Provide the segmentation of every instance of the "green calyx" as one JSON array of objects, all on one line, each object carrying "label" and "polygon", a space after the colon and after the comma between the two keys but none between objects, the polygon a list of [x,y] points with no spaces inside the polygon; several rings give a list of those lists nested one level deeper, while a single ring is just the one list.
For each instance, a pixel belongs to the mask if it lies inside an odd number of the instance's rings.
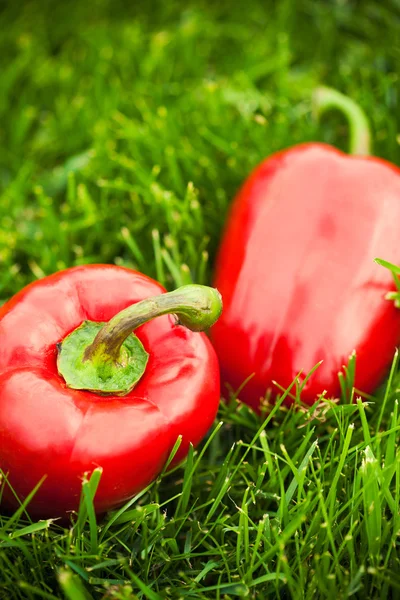
[{"label": "green calyx", "polygon": [[125,395],[129,393],[144,374],[149,356],[138,337],[132,333],[135,329],[152,319],[165,314],[175,314],[177,319],[177,326],[182,325],[196,332],[204,331],[214,324],[222,312],[222,299],[218,291],[210,287],[197,285],[186,285],[174,291],[149,298],[127,308],[116,315],[107,323],[84,322],[64,339],[58,346],[57,364],[59,373],[63,378],[69,388],[89,391],[102,395]]},{"label": "green calyx", "polygon": [[149,356],[138,337],[133,334],[129,335],[121,346],[119,360],[115,362],[111,360],[97,361],[85,360],[84,356],[87,349],[93,342],[105,324],[85,320],[81,325],[65,338],[58,348],[58,355],[57,364],[59,373],[65,380],[69,388],[95,392],[101,395],[124,395],[132,390],[144,373]]}]

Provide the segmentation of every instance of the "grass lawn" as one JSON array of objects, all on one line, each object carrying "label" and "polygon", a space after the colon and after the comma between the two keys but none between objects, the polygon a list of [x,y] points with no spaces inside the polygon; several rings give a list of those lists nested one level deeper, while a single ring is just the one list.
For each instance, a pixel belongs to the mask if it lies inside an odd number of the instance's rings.
[{"label": "grass lawn", "polygon": [[[341,115],[327,115],[319,125],[312,119],[310,95],[320,82],[335,87],[358,101],[371,119],[375,153],[400,165],[400,0],[223,0],[216,2],[134,0],[50,1],[1,2],[0,7],[0,295],[1,303],[30,281],[69,266],[91,262],[108,262],[139,269],[171,288],[187,282],[210,283],[214,257],[226,211],[235,191],[254,166],[271,152],[302,141],[321,140],[346,149],[349,135]],[[206,441],[179,467],[162,477],[125,507],[96,524],[84,511],[69,529],[47,521],[31,522],[22,509],[12,517],[0,516],[0,599],[66,599],[72,600],[272,598],[400,598],[400,470],[398,393],[400,385],[396,355],[389,380],[366,402],[349,403],[349,397],[307,411],[276,408],[264,421],[234,401],[221,405],[219,418]],[[345,380],[351,390],[351,367]]]}]

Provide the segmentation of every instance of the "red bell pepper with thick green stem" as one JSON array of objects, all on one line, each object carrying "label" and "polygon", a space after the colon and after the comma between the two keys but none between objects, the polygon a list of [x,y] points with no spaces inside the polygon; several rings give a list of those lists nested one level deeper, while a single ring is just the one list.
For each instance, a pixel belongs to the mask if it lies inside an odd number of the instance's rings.
[{"label": "red bell pepper with thick green stem", "polygon": [[224,298],[224,315],[212,329],[212,339],[220,360],[223,381],[237,389],[250,377],[239,396],[257,410],[268,388],[280,392],[274,382],[286,389],[301,371],[300,381],[320,361],[324,361],[307,382],[301,396],[306,403],[313,403],[325,389],[327,397],[338,397],[340,393],[338,373],[356,349],[356,387],[371,393],[384,376],[400,338],[400,314],[384,296],[393,286],[392,276],[373,261],[378,256],[395,263],[400,263],[399,227],[400,219],[400,170],[385,160],[370,156],[370,137],[367,119],[358,106],[341,94],[329,88],[317,89],[315,104],[318,115],[329,108],[338,108],[347,116],[351,131],[350,156],[326,144],[306,143],[277,153],[260,164],[245,183],[235,200],[226,226],[219,252],[214,282]]},{"label": "red bell pepper with thick green stem", "polygon": [[[110,265],[92,265],[73,268],[42,279],[26,287],[0,309],[0,467],[8,476],[8,482],[22,501],[45,475],[45,480],[29,504],[28,511],[35,516],[54,517],[78,508],[83,474],[99,466],[104,469],[95,500],[95,509],[100,513],[120,505],[152,481],[162,469],[178,437],[182,435],[182,442],[174,461],[179,461],[186,455],[190,443],[197,445],[210,428],[215,417],[219,401],[219,371],[216,355],[205,334],[196,332],[209,328],[221,312],[221,299],[217,291],[204,286],[185,286],[167,294],[157,282],[135,271]],[[0,502],[4,509],[12,509],[19,505],[9,487],[5,484]]]}]

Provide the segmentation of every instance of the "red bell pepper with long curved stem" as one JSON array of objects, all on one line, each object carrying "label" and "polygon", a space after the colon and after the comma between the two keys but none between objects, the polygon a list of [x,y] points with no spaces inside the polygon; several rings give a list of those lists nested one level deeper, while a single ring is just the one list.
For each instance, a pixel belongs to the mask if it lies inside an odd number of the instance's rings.
[{"label": "red bell pepper with long curved stem", "polygon": [[307,143],[278,152],[260,164],[246,181],[233,203],[219,251],[214,282],[224,297],[224,314],[212,330],[212,339],[219,357],[223,381],[238,389],[248,377],[239,397],[257,410],[268,388],[279,394],[279,385],[286,389],[300,371],[300,382],[316,364],[323,361],[306,383],[301,395],[302,400],[311,405],[324,390],[328,398],[340,396],[338,373],[347,362],[352,350],[356,351],[355,387],[371,393],[384,376],[400,338],[400,314],[384,296],[393,286],[392,276],[373,261],[378,256],[395,263],[400,263],[399,229],[400,217],[400,170],[385,160],[370,156],[370,135],[367,118],[354,102],[332,89],[320,87],[315,94],[315,109],[318,115],[335,107],[347,116],[351,132],[350,155],[322,143]]},{"label": "red bell pepper with long curved stem", "polygon": [[[204,286],[185,286],[167,294],[157,282],[135,271],[110,265],[92,265],[73,268],[42,279],[26,287],[0,309],[0,467],[8,476],[8,481],[20,499],[25,499],[42,477],[47,477],[28,506],[30,515],[45,517],[65,516],[66,512],[78,508],[83,474],[99,466],[104,470],[95,500],[95,509],[100,513],[120,505],[152,481],[162,469],[178,437],[182,435],[182,442],[174,461],[179,461],[186,455],[190,443],[197,445],[211,426],[217,411],[219,400],[219,369],[215,352],[205,334],[198,332],[210,327],[221,312],[221,299],[217,291]],[[5,485],[0,506],[9,510],[19,505],[9,487]]]}]

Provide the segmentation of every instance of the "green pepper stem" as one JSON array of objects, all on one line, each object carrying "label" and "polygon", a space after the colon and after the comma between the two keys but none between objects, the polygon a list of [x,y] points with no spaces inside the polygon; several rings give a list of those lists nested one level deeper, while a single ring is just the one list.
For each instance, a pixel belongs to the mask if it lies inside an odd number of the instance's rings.
[{"label": "green pepper stem", "polygon": [[317,119],[326,111],[332,109],[338,109],[345,115],[349,123],[350,131],[349,153],[362,156],[371,154],[371,136],[369,123],[366,115],[359,105],[351,99],[332,88],[321,86],[316,89],[313,96],[313,108]]},{"label": "green pepper stem", "polygon": [[219,317],[222,311],[222,299],[220,294],[215,288],[199,285],[187,285],[179,288],[174,291],[149,298],[128,307],[116,315],[100,329],[94,340],[86,349],[84,353],[84,361],[91,361],[96,364],[111,362],[118,362],[122,345],[126,339],[135,329],[154,318],[167,314],[175,314],[180,324],[194,331],[204,331],[213,325]]}]

